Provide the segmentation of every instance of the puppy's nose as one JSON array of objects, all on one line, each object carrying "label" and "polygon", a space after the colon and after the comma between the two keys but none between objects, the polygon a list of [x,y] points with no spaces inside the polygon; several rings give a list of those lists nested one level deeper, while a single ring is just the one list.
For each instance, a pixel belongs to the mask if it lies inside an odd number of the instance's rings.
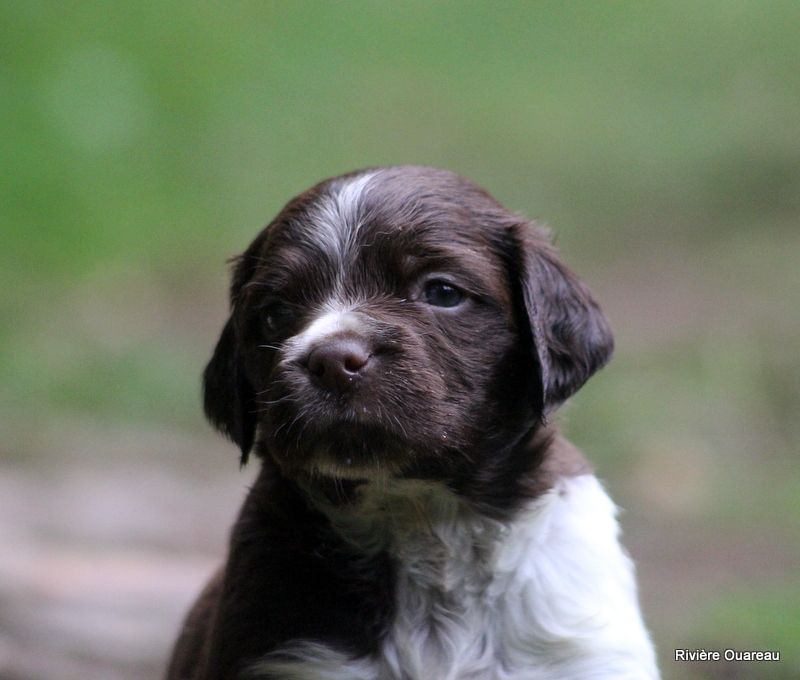
[{"label": "puppy's nose", "polygon": [[370,359],[371,354],[368,347],[363,341],[353,338],[340,338],[327,341],[314,348],[309,354],[307,360],[307,369],[320,385],[332,391],[344,392],[349,389],[364,372]]}]

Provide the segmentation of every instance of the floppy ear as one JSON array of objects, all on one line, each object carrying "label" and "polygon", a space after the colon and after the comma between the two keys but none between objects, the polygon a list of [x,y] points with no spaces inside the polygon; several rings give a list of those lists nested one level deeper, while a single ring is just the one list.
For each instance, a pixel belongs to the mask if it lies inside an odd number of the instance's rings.
[{"label": "floppy ear", "polygon": [[242,290],[252,278],[256,268],[261,259],[258,254],[266,237],[269,224],[256,238],[242,255],[231,259],[234,264],[230,293],[231,315],[224,327],[213,354],[203,374],[204,410],[207,417],[215,427],[237,444],[241,451],[241,465],[246,463],[256,435],[256,409],[254,389],[247,377],[242,356],[240,331],[235,318],[236,305],[240,303]]},{"label": "floppy ear", "polygon": [[241,451],[241,465],[245,464],[254,441],[256,425],[254,391],[245,375],[240,354],[238,334],[232,316],[226,323],[212,356],[203,374],[204,408],[206,415],[215,427],[237,444]]},{"label": "floppy ear", "polygon": [[613,351],[613,337],[607,321],[588,289],[559,259],[555,250],[544,233],[532,224],[526,223],[514,226],[516,245],[518,250],[517,265],[524,307],[530,327],[531,337],[538,366],[537,395],[543,415],[547,415],[581,387],[589,377],[609,360]]}]

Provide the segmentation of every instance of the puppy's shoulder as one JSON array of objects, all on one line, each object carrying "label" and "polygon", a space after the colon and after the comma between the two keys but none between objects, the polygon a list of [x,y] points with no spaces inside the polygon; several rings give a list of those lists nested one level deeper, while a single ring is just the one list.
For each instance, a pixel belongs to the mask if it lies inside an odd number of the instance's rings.
[{"label": "puppy's shoulder", "polygon": [[[540,465],[538,483],[543,485],[542,492],[530,500],[511,524],[509,533],[498,552],[495,587],[502,593],[522,593],[522,598],[511,599],[501,594],[505,614],[501,622],[503,640],[524,640],[524,644],[508,646],[509,665],[518,668],[529,668],[539,664],[552,670],[541,674],[542,678],[587,677],[608,678],[617,677],[658,678],[651,642],[639,611],[633,563],[620,542],[620,529],[617,518],[618,509],[579,450],[559,435],[552,440]],[[527,650],[533,648],[543,650],[541,657],[531,658]]]},{"label": "puppy's shoulder", "polygon": [[186,616],[169,664],[165,680],[200,678],[205,671],[209,646],[209,639],[214,619],[219,606],[225,574],[224,568],[220,567],[212,576]]}]

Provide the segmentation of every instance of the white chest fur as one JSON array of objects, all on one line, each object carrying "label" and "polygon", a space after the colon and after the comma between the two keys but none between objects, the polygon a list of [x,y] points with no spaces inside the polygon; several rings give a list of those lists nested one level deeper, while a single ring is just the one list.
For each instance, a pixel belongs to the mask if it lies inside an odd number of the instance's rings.
[{"label": "white chest fur", "polygon": [[535,501],[508,526],[467,511],[454,496],[430,486],[417,484],[367,499],[377,507],[368,516],[384,518],[378,523],[336,517],[341,530],[364,549],[389,548],[397,563],[396,615],[378,656],[353,659],[323,644],[300,642],[257,665],[257,677],[303,680],[647,680],[658,678],[652,646],[640,616],[632,563],[619,544],[615,507],[594,475],[561,479],[557,486]]}]

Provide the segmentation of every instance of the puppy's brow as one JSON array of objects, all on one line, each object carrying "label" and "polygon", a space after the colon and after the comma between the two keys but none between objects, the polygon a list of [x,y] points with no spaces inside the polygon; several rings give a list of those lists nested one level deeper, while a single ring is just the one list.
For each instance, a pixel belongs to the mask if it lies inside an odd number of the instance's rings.
[{"label": "puppy's brow", "polygon": [[364,217],[363,204],[371,182],[380,171],[365,173],[350,179],[327,194],[319,198],[310,208],[308,215],[309,221],[300,227],[301,236],[308,242],[318,247],[342,263],[349,252],[355,248]]}]

